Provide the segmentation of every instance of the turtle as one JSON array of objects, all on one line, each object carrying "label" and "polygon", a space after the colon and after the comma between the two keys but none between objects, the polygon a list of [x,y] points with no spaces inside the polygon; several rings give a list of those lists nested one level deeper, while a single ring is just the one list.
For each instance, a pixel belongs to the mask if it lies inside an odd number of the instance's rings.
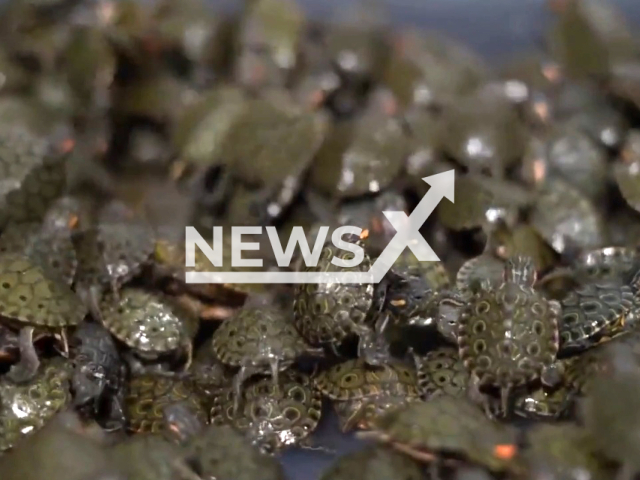
[{"label": "turtle", "polygon": [[75,288],[80,297],[91,308],[93,316],[100,320],[101,315],[98,305],[105,291],[110,290],[113,295],[117,296],[120,287],[138,274],[145,263],[149,261],[154,249],[154,233],[144,219],[138,217],[122,202],[114,201],[102,207],[96,224],[76,232],[73,237],[78,259],[78,267],[75,279]]},{"label": "turtle", "polygon": [[[329,282],[331,283],[298,284],[295,289],[294,312],[294,322],[297,329],[311,346],[327,346],[337,354],[339,348],[348,337],[370,332],[373,321],[371,313],[381,309],[384,292],[372,284]],[[316,266],[305,266],[304,272],[331,272],[352,271],[365,272],[370,269],[372,262],[366,251],[361,262],[357,267],[347,268],[335,265],[332,260],[336,258],[345,261],[353,261],[354,252],[341,251],[330,242],[323,246]],[[364,250],[364,245],[361,240],[350,237],[349,242]]]},{"label": "turtle", "polygon": [[205,343],[197,350],[192,363],[189,368],[188,373],[195,388],[202,399],[205,407],[209,412],[214,401],[231,387],[233,381],[234,373],[232,369],[222,363],[215,354],[209,344]]},{"label": "turtle", "polygon": [[374,440],[387,445],[419,461],[429,463],[459,463],[454,459],[462,457],[469,462],[483,466],[494,472],[504,471],[508,469],[517,451],[517,430],[510,425],[497,423],[487,418],[479,408],[468,399],[445,396],[439,396],[427,402],[412,402],[405,406],[391,411],[376,420],[371,431],[356,433],[359,438]]},{"label": "turtle", "polygon": [[460,397],[466,395],[467,386],[469,385],[469,373],[460,358],[457,348],[448,346],[437,348],[428,352],[423,356],[414,354],[414,358],[416,365],[418,384],[422,400],[428,401],[438,396],[445,396]]},{"label": "turtle", "polygon": [[542,378],[543,382],[555,385],[558,381],[552,373],[558,350],[559,341],[558,326],[561,315],[561,305],[556,301],[547,299],[533,288],[536,278],[535,268],[530,257],[517,256],[509,258],[505,266],[503,283],[498,287],[476,292],[460,317],[458,333],[458,345],[461,358],[472,376],[472,381],[481,387],[492,385],[500,389],[502,414],[507,415],[509,410],[510,393],[514,387],[521,387]]},{"label": "turtle", "polygon": [[516,461],[523,466],[522,470],[528,472],[542,466],[546,467],[552,476],[545,478],[572,478],[583,473],[596,480],[607,478],[611,475],[599,460],[593,440],[585,428],[566,422],[554,424],[547,424],[543,423],[534,425],[526,431],[526,438],[527,446]]},{"label": "turtle", "polygon": [[421,480],[425,477],[419,463],[397,452],[374,445],[357,451],[343,455],[334,462],[322,473],[320,480],[386,480],[390,479]]},{"label": "turtle", "polygon": [[216,398],[211,412],[211,420],[213,424],[229,424],[248,435],[252,442],[268,453],[274,453],[284,448],[297,445],[304,446],[308,444],[309,436],[316,428],[321,418],[322,404],[321,394],[313,387],[310,376],[290,370],[280,374],[278,388],[274,387],[271,379],[263,379],[246,386],[242,392],[243,397],[240,410],[234,413],[235,395],[231,390],[225,395],[221,395]]},{"label": "turtle", "polygon": [[565,418],[571,414],[571,409],[574,393],[570,385],[564,384],[552,389],[542,386],[518,394],[514,400],[514,412],[517,416],[526,418],[544,420],[556,420]]},{"label": "turtle", "polygon": [[180,444],[184,445],[192,438],[201,433],[205,425],[203,418],[199,409],[195,411],[189,401],[179,401],[181,402],[167,404],[163,409],[164,427],[164,432],[166,436]]},{"label": "turtle", "polygon": [[233,380],[233,388],[236,401],[236,411],[241,397],[241,389],[245,380],[256,374],[271,373],[273,386],[279,385],[279,372],[286,370],[299,358],[305,355],[319,355],[318,350],[308,346],[304,339],[296,330],[290,318],[285,311],[273,306],[246,305],[235,314],[224,321],[214,333],[211,342],[213,351],[219,360],[226,365],[240,369]]},{"label": "turtle", "polygon": [[58,335],[62,338],[64,352],[68,353],[66,329],[78,325],[87,314],[87,310],[68,286],[58,280],[48,277],[46,272],[28,257],[14,253],[0,253],[0,319],[6,327],[19,331],[20,362],[12,367],[8,375],[16,382],[26,382],[34,376],[39,363],[38,355],[33,345],[34,336],[44,335]]},{"label": "turtle", "polygon": [[97,417],[110,430],[120,429],[124,428],[125,421],[124,414],[124,399],[127,371],[126,367],[120,356],[116,343],[107,329],[98,323],[83,322],[76,330],[70,340],[74,370],[71,379],[71,387],[73,394],[73,404],[82,413]]},{"label": "turtle", "polygon": [[215,478],[221,480],[282,480],[286,478],[280,462],[274,457],[263,453],[249,442],[243,435],[232,427],[227,425],[209,425],[200,434],[190,440],[183,449],[189,465],[199,474],[199,478]]},{"label": "turtle", "polygon": [[70,286],[73,281],[77,265],[77,260],[73,243],[72,243],[70,231],[57,231],[46,229],[38,222],[20,223],[21,224],[9,223],[0,236],[0,253],[20,253],[30,258],[44,270],[50,278],[59,280]]},{"label": "turtle", "polygon": [[623,332],[628,329],[627,323],[631,326],[635,325],[638,312],[639,302],[635,289],[631,286],[618,281],[605,279],[600,281],[595,280],[575,287],[561,300],[562,314],[559,324],[560,344],[560,353],[564,355],[583,350]]},{"label": "turtle", "polygon": [[573,186],[559,179],[548,179],[540,188],[529,219],[531,225],[550,246],[558,253],[562,255],[571,255],[580,250],[599,248],[607,244],[607,239],[602,218],[592,202]]},{"label": "turtle", "polygon": [[112,335],[131,349],[136,357],[142,361],[157,360],[162,357],[169,358],[180,358],[186,355],[185,371],[189,367],[192,357],[192,342],[198,328],[198,319],[183,309],[170,297],[135,287],[125,287],[115,299],[112,294],[105,296],[100,304],[102,322]]},{"label": "turtle", "polygon": [[71,373],[71,366],[68,360],[58,357],[47,361],[43,361],[36,374],[28,383],[16,384],[6,378],[0,379],[0,433],[0,450],[4,451],[13,447],[22,442],[25,437],[34,433],[41,428],[58,412],[71,403],[71,395],[69,387],[69,381]]},{"label": "turtle", "polygon": [[161,433],[165,431],[167,424],[164,411],[165,407],[178,403],[185,403],[191,412],[202,422],[206,422],[207,415],[189,380],[146,374],[132,377],[128,385],[124,406],[128,422],[127,427],[128,432],[143,433]]},{"label": "turtle", "polygon": [[325,396],[332,400],[334,408],[338,416],[341,430],[345,432],[358,428],[367,428],[374,419],[386,410],[419,399],[419,395],[415,370],[410,366],[396,360],[392,360],[380,365],[369,365],[362,359],[345,361],[317,374],[314,378],[315,385]]}]

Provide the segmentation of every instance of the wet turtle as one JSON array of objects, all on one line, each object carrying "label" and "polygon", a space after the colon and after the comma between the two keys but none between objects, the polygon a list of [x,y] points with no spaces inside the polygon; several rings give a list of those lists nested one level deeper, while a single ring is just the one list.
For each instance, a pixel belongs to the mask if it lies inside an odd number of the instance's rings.
[{"label": "wet turtle", "polygon": [[375,421],[372,431],[358,433],[359,437],[377,440],[417,460],[424,462],[438,462],[441,457],[446,464],[449,455],[481,465],[492,471],[503,471],[507,469],[517,450],[516,445],[517,430],[508,425],[496,423],[487,418],[478,407],[466,399],[444,396],[439,396],[427,402],[413,402],[401,408],[389,412]]},{"label": "wet turtle", "polygon": [[76,270],[77,260],[70,232],[62,230],[58,231],[48,229],[37,223],[33,223],[9,224],[2,232],[0,236],[0,253],[10,252],[15,253],[20,253],[30,258],[44,270],[50,278],[59,280],[71,286]]},{"label": "wet turtle", "polygon": [[561,419],[569,415],[574,393],[570,387],[566,385],[561,385],[552,389],[542,386],[518,395],[517,394],[514,403],[514,413],[521,417],[543,420],[556,420]]},{"label": "wet turtle", "polygon": [[193,317],[190,312],[186,312],[169,297],[147,291],[139,288],[127,287],[121,291],[117,299],[110,295],[106,296],[100,304],[103,325],[119,340],[132,349],[135,355],[143,361],[150,360],[156,360],[164,356],[176,358],[186,356],[185,368],[188,368],[192,358],[192,341],[197,331],[198,325],[198,319]]},{"label": "wet turtle", "polygon": [[424,356],[414,355],[416,366],[419,390],[422,398],[427,401],[438,396],[446,396],[461,397],[465,395],[469,381],[469,374],[462,361],[456,348],[447,346],[437,348],[428,352]]},{"label": "wet turtle", "polygon": [[[382,302],[381,292],[371,284],[329,282],[331,283],[301,284],[296,286],[294,306],[294,320],[296,328],[312,346],[329,346],[335,353],[347,337],[370,330],[371,317],[370,312],[375,311]],[[331,272],[352,271],[367,272],[373,263],[365,251],[363,261],[358,266],[347,268],[333,264],[334,257],[346,261],[354,261],[354,252],[340,251],[331,243],[326,243],[321,252],[316,266],[306,266],[305,272]],[[349,243],[353,243],[364,250],[364,245],[360,240],[351,238]]]},{"label": "wet turtle", "polygon": [[458,334],[458,344],[461,358],[479,387],[492,385],[500,388],[503,414],[508,414],[509,396],[512,388],[523,386],[542,377],[544,381],[553,381],[546,374],[554,364],[558,350],[558,325],[562,310],[558,302],[548,300],[532,287],[536,280],[535,268],[529,257],[516,256],[509,259],[505,267],[503,283],[499,287],[477,291],[460,318]]},{"label": "wet turtle", "polygon": [[37,431],[59,411],[66,407],[71,402],[71,394],[69,388],[69,380],[71,373],[71,364],[65,359],[59,357],[41,364],[37,373],[27,384],[16,384],[5,378],[0,381],[0,433],[0,450],[4,451],[14,446],[27,436]]},{"label": "wet turtle", "polygon": [[108,204],[101,209],[96,225],[78,232],[73,237],[78,259],[78,267],[75,280],[76,291],[92,310],[92,314],[100,319],[100,312],[98,306],[104,291],[109,289],[116,296],[120,287],[140,272],[143,266],[150,258],[154,248],[154,234],[145,220],[138,217],[122,203],[115,201]]},{"label": "wet turtle", "polygon": [[454,289],[442,292],[439,298],[438,303],[436,320],[435,324],[438,331],[443,338],[453,344],[457,345],[458,339],[458,332],[461,316],[468,304],[472,300],[473,293],[467,290],[461,291]]},{"label": "wet turtle", "polygon": [[317,355],[317,350],[308,346],[302,337],[296,330],[291,320],[284,310],[272,306],[247,305],[233,316],[223,322],[221,326],[213,333],[211,346],[218,359],[225,364],[239,369],[234,379],[233,388],[236,400],[236,410],[240,400],[243,382],[255,374],[270,373],[274,386],[279,385],[278,373],[290,367],[298,358],[306,354]]},{"label": "wet turtle", "polygon": [[74,370],[71,380],[71,387],[74,397],[74,405],[81,411],[103,420],[104,425],[109,429],[119,429],[124,427],[125,420],[123,411],[126,377],[126,367],[121,359],[115,342],[108,331],[102,326],[95,323],[83,322],[75,332],[70,340]]},{"label": "wet turtle", "polygon": [[609,281],[604,280],[585,283],[574,288],[561,300],[562,314],[559,324],[560,342],[560,353],[565,354],[586,349],[602,341],[628,330],[627,323],[631,326],[635,325],[640,305],[634,288],[619,281]]},{"label": "wet turtle", "polygon": [[419,463],[399,453],[377,446],[368,446],[363,449],[342,456],[323,472],[319,480],[386,480],[390,479],[421,480],[425,477]]},{"label": "wet turtle", "polygon": [[164,409],[170,405],[184,402],[194,415],[202,422],[206,422],[207,416],[190,382],[186,380],[155,375],[133,376],[129,383],[124,406],[128,421],[127,429],[131,432],[140,433],[160,433],[164,431],[166,424]]},{"label": "wet turtle", "polygon": [[204,405],[207,410],[211,408],[213,401],[228,390],[232,386],[234,371],[221,362],[208,344],[203,344],[197,351],[188,372],[195,388],[203,400]]},{"label": "wet turtle", "polygon": [[261,452],[231,426],[212,426],[205,427],[203,432],[188,442],[185,448],[185,452],[188,462],[198,473],[200,478],[214,478],[220,480],[285,480],[285,475],[280,462],[275,458]]},{"label": "wet turtle", "polygon": [[558,424],[538,424],[527,430],[526,438],[528,447],[522,453],[517,460],[518,463],[522,462],[525,472],[544,465],[552,476],[546,478],[575,478],[583,473],[594,480],[608,478],[610,474],[599,461],[595,447],[588,431],[582,427],[568,423]]},{"label": "wet turtle", "polygon": [[308,436],[315,430],[321,417],[322,399],[320,392],[314,389],[308,376],[294,371],[288,371],[280,375],[278,388],[275,388],[270,379],[263,379],[245,387],[242,393],[243,397],[239,412],[234,413],[235,398],[232,391],[215,399],[211,414],[212,424],[229,424],[246,433],[253,443],[267,453],[274,453],[285,447],[307,444]]},{"label": "wet turtle", "polygon": [[640,253],[633,248],[617,247],[606,247],[604,248],[583,252],[573,263],[572,268],[576,279],[584,283],[592,280],[597,281],[619,281],[623,283],[628,284],[632,282],[635,275],[640,269]]},{"label": "wet turtle", "polygon": [[596,248],[602,247],[606,242],[606,234],[601,216],[591,201],[572,186],[558,179],[549,179],[540,189],[530,217],[530,223],[547,243],[559,254],[573,254],[577,250]]},{"label": "wet turtle", "polygon": [[78,325],[87,314],[87,310],[68,287],[55,279],[49,278],[44,270],[27,257],[13,253],[2,253],[0,257],[0,314],[3,325],[20,331],[20,362],[12,367],[9,375],[15,382],[27,382],[35,373],[39,363],[38,356],[33,345],[34,335],[59,335],[62,339],[64,352],[68,352],[66,329]]},{"label": "wet turtle", "polygon": [[359,428],[367,428],[372,420],[388,409],[409,402],[418,400],[419,395],[415,370],[403,363],[393,360],[378,366],[369,365],[362,359],[344,361],[318,374],[314,379],[317,388],[326,396],[331,399],[338,415],[341,428],[344,432]]}]

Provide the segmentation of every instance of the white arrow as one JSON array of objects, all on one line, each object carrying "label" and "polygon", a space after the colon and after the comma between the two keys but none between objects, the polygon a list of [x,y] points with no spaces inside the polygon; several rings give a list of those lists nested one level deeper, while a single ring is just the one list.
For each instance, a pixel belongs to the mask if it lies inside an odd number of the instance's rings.
[{"label": "white arrow", "polygon": [[455,189],[454,182],[455,170],[450,170],[442,173],[422,178],[431,187],[409,216],[403,212],[393,211],[384,211],[385,216],[398,232],[383,251],[369,271],[375,283],[379,283],[393,265],[404,249],[408,247],[413,251],[419,261],[439,261],[438,257],[418,231],[444,197],[453,203]]}]

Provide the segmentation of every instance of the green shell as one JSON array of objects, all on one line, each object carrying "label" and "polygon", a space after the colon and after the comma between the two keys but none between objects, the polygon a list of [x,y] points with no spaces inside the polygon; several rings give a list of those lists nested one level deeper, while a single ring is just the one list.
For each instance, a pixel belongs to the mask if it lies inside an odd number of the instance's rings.
[{"label": "green shell", "polygon": [[190,382],[157,375],[140,375],[130,380],[124,407],[128,422],[127,427],[129,431],[137,433],[161,433],[165,427],[163,412],[164,408],[175,403],[184,402],[203,424],[207,421],[207,416]]},{"label": "green shell", "polygon": [[267,362],[267,357],[279,359],[281,368],[285,368],[293,362],[296,358],[309,350],[304,340],[296,330],[293,324],[281,310],[271,307],[253,307],[245,306],[236,314],[223,322],[221,326],[214,332],[212,340],[212,347],[219,360],[228,365],[239,367],[246,361],[260,356],[260,360]]},{"label": "green shell", "polygon": [[369,366],[361,359],[344,361],[318,374],[314,379],[316,386],[321,392],[332,400],[343,401],[355,400],[382,395],[414,397],[418,396],[416,373],[413,368],[397,361],[393,361],[380,366]]},{"label": "green shell", "polygon": [[104,325],[115,337],[130,347],[141,353],[156,354],[168,353],[189,344],[197,328],[197,321],[190,317],[187,313],[182,311],[168,299],[157,294],[134,288],[126,288],[121,291],[118,300],[109,295],[100,303],[100,308]]},{"label": "green shell", "polygon": [[492,288],[497,288],[502,284],[505,265],[504,261],[488,253],[484,253],[467,261],[461,266],[456,275],[456,287],[461,291],[475,291],[482,285],[487,285]]},{"label": "green shell", "polygon": [[159,435],[136,435],[114,445],[110,452],[110,459],[113,465],[128,478],[139,480],[173,480],[182,474],[178,466],[184,469],[188,468],[184,462],[183,453],[178,446],[171,443]]},{"label": "green shell", "polygon": [[632,287],[615,282],[602,281],[589,283],[576,287],[561,301],[562,309],[562,315],[559,325],[561,352],[567,352],[585,349],[603,340],[624,331],[626,318],[638,311],[639,304],[634,291]]},{"label": "green shell", "polygon": [[361,450],[343,455],[328,468],[323,473],[319,480],[387,480],[391,479],[418,480],[424,479],[424,475],[420,464],[402,454],[376,446],[369,446]]},{"label": "green shell", "polygon": [[227,389],[231,387],[233,379],[233,372],[226,366],[220,362],[208,344],[204,344],[199,348],[189,369],[192,381],[201,398],[206,399],[206,407],[211,407],[211,403],[220,395],[224,393]]},{"label": "green shell", "polygon": [[[354,325],[363,325],[369,320],[368,315],[377,300],[373,284],[333,283],[301,284],[296,285],[294,307],[294,319],[296,328],[311,345],[340,345],[344,339],[354,333]],[[306,272],[340,272],[344,268],[335,266],[331,262],[333,257],[348,260],[353,258],[353,254],[337,248],[331,244],[323,247],[317,266],[304,268]],[[372,264],[371,260],[365,252],[364,260],[356,267],[344,270],[351,272],[365,272],[369,270]],[[361,242],[357,242],[358,246],[364,247]]]},{"label": "green shell", "polygon": [[517,431],[512,426],[497,423],[488,419],[481,410],[468,399],[443,396],[439,396],[427,402],[413,402],[402,408],[390,412],[378,419],[370,436],[394,447],[398,445],[402,447],[402,452],[418,458],[425,459],[424,453],[439,454],[456,454],[493,471],[499,471],[505,469],[507,461],[495,455],[495,447],[499,445],[515,445]]},{"label": "green shell", "polygon": [[470,372],[478,376],[481,384],[488,384],[505,388],[525,384],[538,378],[543,368],[552,364],[558,351],[558,321],[561,313],[557,302],[548,301],[543,295],[528,286],[507,281],[498,288],[477,292],[460,317],[458,336],[458,344],[461,358]]},{"label": "green shell", "polygon": [[295,445],[310,435],[316,428],[321,418],[322,400],[320,392],[313,388],[310,378],[303,374],[292,371],[288,371],[279,376],[278,389],[274,387],[272,379],[264,379],[244,387],[240,410],[234,415],[234,406],[235,396],[231,390],[225,395],[221,395],[216,398],[211,412],[211,420],[213,424],[228,424],[245,433],[255,443],[265,447],[267,451],[274,452],[284,447]]},{"label": "green shell", "polygon": [[457,348],[449,347],[440,347],[429,352],[424,356],[415,356],[417,372],[418,384],[421,396],[425,400],[441,396],[463,397],[466,394],[470,376],[461,359]]},{"label": "green shell", "polygon": [[9,224],[2,232],[0,236],[0,253],[10,252],[23,254],[31,259],[43,269],[50,278],[57,279],[69,285],[72,283],[77,265],[77,260],[73,243],[69,232],[59,231],[48,232],[38,223],[26,223],[22,224]]},{"label": "green shell", "polygon": [[59,411],[69,404],[71,400],[71,396],[69,388],[69,380],[71,373],[71,365],[67,360],[59,358],[42,363],[37,374],[29,383],[22,385],[15,384],[6,379],[0,380],[0,452],[15,446],[22,438],[32,434],[41,428]]},{"label": "green shell", "polygon": [[0,254],[0,314],[6,319],[22,323],[54,329],[77,325],[82,321],[88,311],[73,292],[63,283],[55,281],[49,278],[44,270],[27,257],[13,253]]},{"label": "green shell", "polygon": [[427,287],[434,291],[449,288],[451,284],[451,279],[447,270],[443,262],[422,262],[418,260],[410,249],[405,249],[396,260],[392,268],[396,271],[403,272],[407,274],[417,276],[425,280]]}]

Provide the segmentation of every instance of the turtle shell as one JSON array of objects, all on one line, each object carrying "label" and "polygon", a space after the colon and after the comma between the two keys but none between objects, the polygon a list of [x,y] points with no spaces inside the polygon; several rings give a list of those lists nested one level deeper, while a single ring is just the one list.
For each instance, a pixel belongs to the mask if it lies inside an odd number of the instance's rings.
[{"label": "turtle shell", "polygon": [[630,132],[627,140],[622,148],[618,162],[614,166],[614,176],[621,194],[630,207],[637,211],[640,211],[640,132],[636,130]]},{"label": "turtle shell", "polygon": [[369,446],[361,450],[343,455],[322,474],[319,480],[385,480],[392,479],[415,480],[423,480],[424,476],[420,464],[402,454],[377,446]]},{"label": "turtle shell", "polygon": [[398,257],[394,263],[392,269],[401,274],[416,276],[423,279],[428,288],[435,291],[449,288],[451,284],[451,279],[447,270],[443,262],[422,262],[418,260],[410,249],[405,249]]},{"label": "turtle shell", "polygon": [[610,281],[608,280],[620,281],[624,283],[631,283],[635,274],[640,270],[640,255],[634,248],[616,247],[605,247],[605,248],[588,251],[580,255],[573,265],[575,271],[574,276],[580,281],[584,282],[585,276],[588,280],[601,281],[599,280]]},{"label": "turtle shell", "polygon": [[322,407],[322,398],[320,392],[313,388],[310,378],[306,375],[291,370],[283,373],[278,379],[279,383],[277,389],[270,378],[260,380],[245,387],[240,411],[234,415],[234,395],[231,390],[225,395],[218,396],[211,411],[212,424],[229,424],[244,432],[257,444],[270,453],[297,444],[310,435],[316,428],[320,420]]},{"label": "turtle shell", "polygon": [[514,402],[514,411],[516,415],[526,418],[541,420],[556,420],[563,417],[567,414],[572,402],[570,396],[572,391],[563,385],[553,390],[549,390],[543,387],[539,387],[532,391],[517,395]]},{"label": "turtle shell", "polygon": [[22,224],[9,224],[2,232],[0,236],[0,253],[10,252],[15,253],[21,253],[30,258],[44,270],[50,278],[59,280],[71,286],[77,266],[77,259],[73,243],[69,232],[59,231],[46,232],[39,223],[24,223]]},{"label": "turtle shell", "polygon": [[71,363],[60,357],[42,363],[35,377],[29,383],[17,385],[5,378],[0,380],[0,452],[13,447],[24,437],[33,433],[41,428],[59,411],[69,404],[71,400],[71,395],[69,385],[69,378],[71,374]]},{"label": "turtle shell", "polygon": [[314,380],[317,387],[321,392],[332,400],[343,401],[355,400],[380,395],[418,397],[417,380],[414,369],[399,361],[392,361],[380,366],[370,366],[361,358],[340,363],[318,374]]},{"label": "turtle shell", "polygon": [[498,289],[477,292],[460,317],[458,336],[458,345],[461,358],[470,372],[478,376],[481,385],[489,384],[506,388],[524,384],[538,378],[543,368],[552,364],[558,351],[558,322],[560,315],[560,309],[557,302],[549,301],[540,293],[530,287],[510,282],[503,283]]},{"label": "turtle shell", "polygon": [[457,348],[451,347],[440,347],[422,356],[415,356],[415,360],[417,372],[418,384],[421,396],[425,401],[438,396],[447,396],[460,397],[466,394],[470,378],[469,373],[465,367],[461,359]]},{"label": "turtle shell", "polygon": [[560,349],[562,353],[585,349],[603,340],[625,330],[625,321],[634,319],[639,305],[633,288],[619,282],[604,281],[587,283],[574,288],[561,302],[562,308],[562,316],[559,323],[560,343]]},{"label": "turtle shell", "polygon": [[465,458],[474,463],[482,465],[493,471],[500,471],[506,468],[512,457],[497,454],[499,446],[515,446],[517,431],[511,426],[494,422],[488,419],[481,410],[468,399],[443,396],[439,396],[427,402],[413,402],[404,407],[390,411],[375,422],[373,430],[360,435],[383,442],[418,460],[431,462],[440,454],[456,454]]},{"label": "turtle shell", "polygon": [[[368,283],[364,284],[331,282],[333,283],[313,283],[296,285],[294,305],[294,319],[296,328],[309,343],[314,346],[327,345],[339,345],[349,336],[354,333],[354,325],[364,325],[369,319],[369,313],[374,307],[379,299],[373,284]],[[362,262],[356,267],[346,269],[336,266],[331,262],[334,256],[340,259],[349,260],[353,259],[353,253],[338,249],[332,244],[327,244],[323,248],[316,267],[305,267],[305,272],[339,272],[343,270],[359,272],[368,272],[372,264],[371,260],[366,253]],[[364,248],[361,241],[355,243]]]},{"label": "turtle shell", "polygon": [[227,366],[220,362],[208,344],[204,344],[199,348],[189,369],[194,386],[198,391],[200,395],[203,399],[207,399],[207,406],[210,407],[210,403],[232,386],[233,373]]},{"label": "turtle shell", "polygon": [[164,408],[170,405],[181,402],[187,405],[195,416],[205,424],[207,416],[190,382],[161,375],[140,375],[132,378],[129,384],[124,407],[128,421],[128,431],[138,433],[161,433],[165,427]]},{"label": "turtle shell", "polygon": [[497,288],[502,284],[505,265],[504,261],[488,253],[484,253],[468,260],[461,266],[456,275],[456,286],[459,291],[475,291],[481,286],[487,286],[491,288]]},{"label": "turtle shell", "polygon": [[296,358],[309,351],[309,348],[284,312],[274,307],[255,306],[245,306],[233,316],[224,321],[220,327],[213,333],[212,344],[213,350],[220,361],[228,365],[238,367],[242,366],[244,362],[257,356],[266,357],[267,351],[270,358],[276,358],[280,360],[282,369],[288,367]]},{"label": "turtle shell", "polygon": [[189,343],[197,328],[197,321],[184,312],[167,297],[135,288],[128,288],[122,290],[117,300],[110,295],[104,298],[100,305],[103,324],[115,337],[141,354],[160,354],[172,352]]},{"label": "turtle shell", "polygon": [[70,288],[63,283],[49,278],[44,270],[29,258],[19,254],[11,253],[2,253],[0,257],[0,315],[4,318],[16,322],[53,329],[62,328],[79,324],[87,314],[87,310]]}]

